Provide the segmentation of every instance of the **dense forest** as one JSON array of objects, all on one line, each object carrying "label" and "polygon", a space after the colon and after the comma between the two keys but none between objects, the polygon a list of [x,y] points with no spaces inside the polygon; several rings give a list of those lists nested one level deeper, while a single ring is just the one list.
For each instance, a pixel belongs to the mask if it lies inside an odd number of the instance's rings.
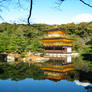
[{"label": "dense forest", "polygon": [[44,34],[43,30],[52,29],[57,27],[64,31],[66,31],[68,33],[67,36],[69,38],[71,38],[75,40],[73,43],[74,47],[73,45],[73,50],[76,52],[78,52],[82,54],[92,54],[92,22],[83,22],[79,24],[69,23],[70,24],[55,25],[39,24],[34,24],[30,26],[23,24],[14,24],[4,23],[0,24],[0,53],[4,53],[5,52],[9,53],[11,52],[16,53],[29,52],[27,51],[31,50],[31,52],[43,51],[43,44],[39,42],[39,40],[38,39],[43,37],[44,35]]}]

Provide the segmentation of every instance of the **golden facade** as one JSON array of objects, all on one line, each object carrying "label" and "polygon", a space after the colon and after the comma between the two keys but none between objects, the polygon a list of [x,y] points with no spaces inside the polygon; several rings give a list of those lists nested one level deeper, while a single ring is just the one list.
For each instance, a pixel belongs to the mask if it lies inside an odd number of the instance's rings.
[{"label": "golden facade", "polygon": [[49,52],[54,53],[72,53],[72,47],[73,45],[72,44],[73,40],[71,39],[66,38],[66,34],[68,33],[61,31],[63,30],[58,29],[59,28],[48,30],[43,31],[48,35],[44,38],[39,40],[42,41],[44,44],[45,52],[51,53]]}]

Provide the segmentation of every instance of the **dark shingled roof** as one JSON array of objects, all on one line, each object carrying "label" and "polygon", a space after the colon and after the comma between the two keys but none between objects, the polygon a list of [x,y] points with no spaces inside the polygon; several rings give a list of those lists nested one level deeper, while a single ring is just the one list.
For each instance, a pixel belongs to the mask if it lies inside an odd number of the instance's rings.
[{"label": "dark shingled roof", "polygon": [[55,37],[51,38],[44,38],[39,40],[50,40],[61,39],[73,40],[74,39],[69,39],[61,37]]},{"label": "dark shingled roof", "polygon": [[60,46],[65,47],[72,47],[74,46],[62,45],[48,45],[43,47],[62,47]]},{"label": "dark shingled roof", "polygon": [[[59,28],[53,28],[55,29],[45,30],[42,32],[48,32],[57,31],[59,30],[63,32],[65,31],[63,31]],[[66,33],[67,32],[65,32],[65,33]]]}]

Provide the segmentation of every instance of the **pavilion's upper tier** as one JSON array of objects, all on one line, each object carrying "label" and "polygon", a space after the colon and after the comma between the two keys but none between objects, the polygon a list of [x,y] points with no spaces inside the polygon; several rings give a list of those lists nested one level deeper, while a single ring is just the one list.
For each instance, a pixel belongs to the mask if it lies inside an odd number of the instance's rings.
[{"label": "pavilion's upper tier", "polygon": [[65,32],[58,28],[54,29],[48,30],[43,31],[47,33],[47,34],[46,38],[59,37],[65,37],[66,32]]}]

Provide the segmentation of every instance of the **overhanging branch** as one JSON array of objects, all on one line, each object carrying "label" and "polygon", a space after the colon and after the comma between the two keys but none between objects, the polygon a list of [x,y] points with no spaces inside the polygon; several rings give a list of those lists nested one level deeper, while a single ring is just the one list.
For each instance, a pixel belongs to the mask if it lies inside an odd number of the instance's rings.
[{"label": "overhanging branch", "polygon": [[[87,3],[83,0],[81,0],[79,1],[86,5],[92,8],[92,5],[91,5]],[[64,2],[66,0],[61,0],[59,1]]]},{"label": "overhanging branch", "polygon": [[83,0],[80,0],[82,3],[92,8],[92,5],[91,5],[87,3]]}]

